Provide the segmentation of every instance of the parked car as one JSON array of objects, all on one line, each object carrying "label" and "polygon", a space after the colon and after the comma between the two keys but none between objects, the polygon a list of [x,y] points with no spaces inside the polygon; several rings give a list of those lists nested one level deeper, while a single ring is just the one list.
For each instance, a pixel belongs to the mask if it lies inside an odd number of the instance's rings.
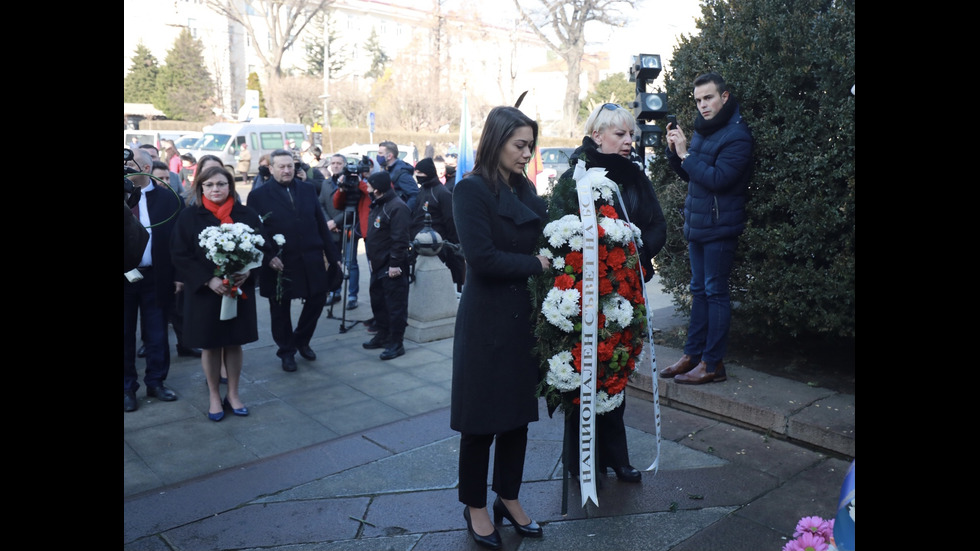
[{"label": "parked car", "polygon": [[177,149],[182,152],[187,150],[196,149],[196,145],[201,139],[203,135],[203,132],[186,132],[173,142]]},{"label": "parked car", "polygon": [[569,168],[569,161],[576,148],[568,147],[543,147],[539,148],[543,169],[537,176],[535,184],[539,195],[547,193],[555,180]]},{"label": "parked car", "polygon": [[171,131],[149,130],[124,130],[124,147],[133,147],[133,140],[134,136],[140,145],[145,144],[151,144],[160,149],[161,147],[161,140],[176,140],[187,131]]},{"label": "parked car", "polygon": [[[376,163],[378,154],[378,144],[361,144],[355,143],[343,148],[337,152],[346,156],[348,163],[359,163],[365,154]],[[412,149],[411,145],[395,144],[398,148],[398,158],[411,164],[414,164],[407,158]]]}]

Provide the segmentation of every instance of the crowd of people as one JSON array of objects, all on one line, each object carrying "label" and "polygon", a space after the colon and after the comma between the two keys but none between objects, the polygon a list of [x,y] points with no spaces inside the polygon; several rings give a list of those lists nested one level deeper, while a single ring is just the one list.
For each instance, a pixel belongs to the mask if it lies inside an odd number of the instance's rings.
[{"label": "crowd of people", "polygon": [[[454,332],[450,427],[460,433],[458,497],[468,532],[478,545],[497,550],[503,545],[497,527],[505,517],[521,537],[542,537],[543,530],[524,509],[519,499],[530,423],[538,420],[537,390],[542,379],[542,359],[535,357],[534,310],[528,278],[553,271],[553,260],[539,249],[546,224],[565,214],[579,214],[577,205],[559,207],[539,195],[525,173],[539,139],[538,123],[515,107],[497,106],[488,113],[475,154],[474,166],[456,183],[456,151],[440,157],[428,141],[421,159],[414,144],[407,163],[393,141],[381,141],[376,159],[364,157],[353,171],[342,153],[326,156],[305,142],[302,152],[283,148],[261,158],[246,203],[236,191],[235,178],[216,158],[189,159],[167,141],[159,152],[153,146],[139,145],[127,165],[142,194],[131,215],[150,232],[141,259],[124,277],[124,412],[138,409],[136,358],[146,358],[143,380],[147,395],[165,402],[178,398],[165,384],[170,362],[168,323],[174,327],[178,355],[200,357],[209,392],[208,419],[220,422],[226,410],[243,417],[250,413],[239,394],[244,345],[258,339],[255,291],[267,299],[276,354],[285,372],[297,371],[296,353],[309,362],[318,358],[310,343],[325,306],[344,301],[344,309],[358,308],[358,245],[365,246],[372,318],[364,323],[372,337],[362,347],[381,350],[381,361],[403,356],[412,263],[411,241],[427,221],[452,246],[440,257],[450,271],[459,299]],[[722,76],[708,72],[692,81],[697,112],[692,133],[672,122],[667,125],[665,159],[687,186],[683,233],[689,244],[692,310],[683,357],[658,375],[684,385],[723,382],[731,307],[727,284],[738,240],[746,225],[745,203],[754,141]],[[645,284],[654,274],[654,259],[666,242],[667,225],[658,198],[633,145],[640,130],[630,111],[610,102],[596,107],[586,121],[582,141],[556,185],[555,193],[575,190],[578,164],[588,170],[598,167],[615,186],[614,213],[636,227],[635,264]],[[200,242],[203,230],[225,224],[242,225],[261,237],[262,262],[222,276]],[[643,476],[630,463],[623,420],[625,401],[596,417],[597,467],[625,482],[639,483]],[[226,298],[239,298],[237,314],[227,320],[222,312]],[[238,170],[247,184],[250,152],[243,146]],[[578,432],[579,412],[566,412],[566,434]],[[567,448],[562,462],[577,477],[578,459]],[[291,317],[291,301],[303,301],[296,324]],[[488,508],[488,477],[496,498]]]}]

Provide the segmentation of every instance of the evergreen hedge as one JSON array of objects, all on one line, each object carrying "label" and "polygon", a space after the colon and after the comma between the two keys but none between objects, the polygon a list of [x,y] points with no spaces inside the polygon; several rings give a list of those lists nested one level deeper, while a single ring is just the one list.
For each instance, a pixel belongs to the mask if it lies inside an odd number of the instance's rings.
[{"label": "evergreen hedge", "polygon": [[[774,341],[788,337],[855,338],[855,122],[854,118],[855,18],[854,1],[798,0],[705,0],[698,23],[699,35],[683,38],[673,53],[670,71],[663,76],[669,105],[690,140],[696,111],[693,96],[693,79],[698,75],[713,70],[724,76],[755,138],[754,172],[750,187],[747,229],[740,239],[731,281],[733,308],[733,331]],[[686,184],[668,167],[661,150],[647,155],[652,179],[668,222],[668,241],[656,260],[661,281],[682,311],[690,312],[688,252],[682,229]]]}]

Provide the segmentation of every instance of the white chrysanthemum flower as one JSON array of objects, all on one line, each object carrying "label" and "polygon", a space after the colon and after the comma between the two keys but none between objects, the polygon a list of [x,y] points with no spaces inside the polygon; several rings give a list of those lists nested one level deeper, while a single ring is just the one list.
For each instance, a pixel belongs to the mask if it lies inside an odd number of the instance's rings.
[{"label": "white chrysanthemum flower", "polygon": [[553,288],[549,290],[542,304],[542,311],[546,318],[551,324],[565,332],[570,332],[574,330],[574,323],[569,319],[574,316],[578,316],[580,312],[579,304],[580,300],[580,294],[576,288],[564,290]]},{"label": "white chrysanthemum flower", "polygon": [[637,247],[642,247],[643,244],[641,231],[640,228],[631,222],[630,221],[629,226],[632,233],[634,241]]},{"label": "white chrysanthemum flower", "polygon": [[584,246],[584,237],[581,233],[571,237],[568,243],[569,247],[574,251],[582,251]]},{"label": "white chrysanthemum flower", "polygon": [[612,204],[615,199],[614,182],[607,178],[600,179],[602,180],[594,182],[592,187],[593,191],[593,197],[601,200],[608,204]]},{"label": "white chrysanthemum flower", "polygon": [[553,386],[561,391],[568,391],[577,389],[581,383],[581,376],[576,372],[571,364],[573,357],[571,353],[567,351],[561,351],[548,360],[549,368],[546,379],[548,384]]},{"label": "white chrysanthemum flower", "polygon": [[552,259],[552,265],[555,270],[560,271],[564,271],[565,265],[565,258],[560,256]]},{"label": "white chrysanthemum flower", "polygon": [[623,220],[605,217],[601,217],[599,224],[605,231],[605,239],[618,244],[626,244],[632,239],[632,232]]},{"label": "white chrysanthemum flower", "polygon": [[281,246],[285,243],[285,239],[283,235],[281,234],[274,234],[273,238],[277,245]]},{"label": "white chrysanthemum flower", "polygon": [[625,393],[621,392],[615,395],[611,396],[604,390],[600,390],[597,394],[595,413],[602,414],[611,411],[623,403]]},{"label": "white chrysanthemum flower", "polygon": [[614,293],[602,300],[601,304],[602,312],[605,316],[605,326],[608,327],[612,322],[621,327],[628,327],[632,321],[633,317],[633,307],[631,303],[619,294]]},{"label": "white chrysanthemum flower", "polygon": [[576,215],[569,214],[556,221],[551,222],[545,227],[544,234],[550,246],[554,248],[559,248],[568,243],[570,239],[576,235],[581,235],[581,219]]}]

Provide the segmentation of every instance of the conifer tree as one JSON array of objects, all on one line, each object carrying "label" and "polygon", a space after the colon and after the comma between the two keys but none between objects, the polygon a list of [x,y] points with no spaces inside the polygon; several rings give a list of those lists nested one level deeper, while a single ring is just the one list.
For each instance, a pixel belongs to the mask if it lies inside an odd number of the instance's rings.
[{"label": "conifer tree", "polygon": [[206,120],[212,115],[211,108],[215,103],[213,81],[205,65],[203,53],[204,49],[202,42],[194,38],[188,29],[184,29],[175,41],[173,47],[168,51],[164,65],[158,73],[156,91],[154,95],[154,105],[166,114],[169,119],[196,121]]},{"label": "conifer tree", "polygon": [[257,90],[259,93],[259,117],[267,117],[267,109],[265,103],[264,92],[263,94],[261,83],[256,72],[249,73],[246,89],[249,90]]},{"label": "conifer tree", "polygon": [[156,81],[159,70],[159,63],[147,47],[140,41],[132,58],[132,64],[124,80],[124,103],[152,103],[156,87]]}]

